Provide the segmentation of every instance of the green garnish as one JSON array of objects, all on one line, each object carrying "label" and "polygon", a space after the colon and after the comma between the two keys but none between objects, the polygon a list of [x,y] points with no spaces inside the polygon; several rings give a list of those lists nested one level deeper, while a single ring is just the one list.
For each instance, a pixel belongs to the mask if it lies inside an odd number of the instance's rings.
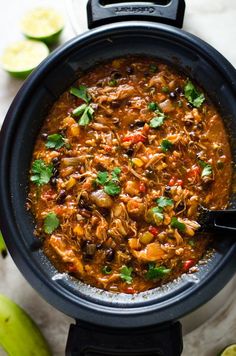
[{"label": "green garnish", "polygon": [[188,81],[184,88],[184,93],[185,97],[188,101],[190,103],[195,107],[198,108],[202,105],[205,100],[205,98],[204,94],[199,92],[195,87],[191,81]]},{"label": "green garnish", "polygon": [[128,267],[124,265],[124,267],[123,265],[120,271],[120,278],[126,282],[127,284],[131,284],[132,283],[132,279],[133,279],[131,275],[133,270],[133,268],[132,267]]},{"label": "green garnish", "polygon": [[72,114],[74,115],[72,116],[81,116],[87,107],[87,105],[85,104],[83,104],[73,110]]},{"label": "green garnish", "polygon": [[201,175],[201,177],[212,175],[212,166],[209,164],[201,160],[198,160],[199,165],[203,168]]},{"label": "green garnish", "polygon": [[89,103],[91,99],[89,95],[88,96],[87,87],[83,85],[81,85],[77,88],[75,87],[71,87],[70,89],[70,93],[75,96],[81,99],[87,103],[87,104]]},{"label": "green garnish", "polygon": [[188,242],[190,246],[193,246],[191,247],[195,246],[195,241],[193,240],[189,240]]},{"label": "green garnish", "polygon": [[45,233],[50,234],[60,225],[60,222],[56,214],[52,212],[49,212],[44,220],[44,223],[43,228]]},{"label": "green garnish", "polygon": [[109,179],[109,175],[108,172],[98,172],[97,177],[95,182],[100,185],[102,185],[104,190],[107,194],[112,196],[120,194],[121,190],[120,186],[119,185],[119,176],[121,172],[121,170],[119,167],[115,167],[111,173],[110,176],[111,176]]},{"label": "green garnish", "polygon": [[81,117],[78,122],[79,125],[81,126],[85,126],[89,124],[93,116],[94,111],[92,107],[90,106],[86,106],[86,107]]},{"label": "green garnish", "polygon": [[148,105],[148,109],[152,111],[154,111],[158,109],[158,105],[154,102],[150,102]]},{"label": "green garnish", "polygon": [[58,149],[64,146],[65,145],[65,141],[64,137],[60,134],[52,134],[47,137],[47,141],[45,145],[48,148],[54,149]]},{"label": "green garnish", "polygon": [[166,152],[173,147],[172,141],[171,143],[169,140],[165,139],[163,141],[162,139],[161,145],[162,151],[165,152]]},{"label": "green garnish", "polygon": [[104,266],[102,269],[102,273],[108,275],[112,273],[112,270],[110,266]]},{"label": "green garnish", "polygon": [[101,185],[103,185],[107,182],[109,178],[108,176],[108,172],[103,171],[105,172],[103,172],[99,171],[97,175],[96,182],[97,183]]},{"label": "green garnish", "polygon": [[178,229],[180,232],[184,232],[186,228],[186,225],[178,220],[176,217],[172,217],[171,222],[171,227],[174,228]]},{"label": "green garnish", "polygon": [[111,180],[109,181],[104,185],[104,190],[106,194],[107,192],[107,194],[112,196],[120,194],[121,190],[120,186],[116,184],[118,183],[112,180]]},{"label": "green garnish", "polygon": [[161,89],[162,92],[165,93],[169,93],[169,91],[170,91],[168,86],[163,86]]},{"label": "green garnish", "polygon": [[163,113],[159,113],[161,114],[158,114],[158,116],[156,116],[152,119],[150,121],[149,126],[153,128],[157,128],[161,126],[162,126],[162,125],[164,122],[165,115]]},{"label": "green garnish", "polygon": [[158,68],[157,67],[155,64],[150,64],[149,69],[150,72],[152,73],[156,73]]},{"label": "green garnish", "polygon": [[171,269],[167,269],[167,268],[163,266],[159,266],[159,267],[154,264],[156,263],[149,263],[148,268],[148,270],[146,274],[146,278],[151,280],[158,279],[162,278],[169,274],[171,271]]},{"label": "green garnish", "polygon": [[52,164],[47,165],[43,160],[39,159],[40,160],[35,160],[32,165],[32,173],[33,173],[30,178],[31,181],[36,184],[40,186],[41,185],[47,184],[50,180],[51,176],[52,176],[53,166]]},{"label": "green garnish", "polygon": [[113,79],[109,81],[108,84],[109,86],[113,87],[117,85],[118,84],[117,80]]},{"label": "green garnish", "polygon": [[162,222],[164,218],[163,211],[163,209],[157,206],[148,210],[147,215],[147,222],[153,223],[157,225],[160,225]]},{"label": "green garnish", "polygon": [[164,208],[168,206],[172,206],[174,204],[172,199],[162,196],[163,197],[158,198],[156,201],[158,205],[160,208]]}]

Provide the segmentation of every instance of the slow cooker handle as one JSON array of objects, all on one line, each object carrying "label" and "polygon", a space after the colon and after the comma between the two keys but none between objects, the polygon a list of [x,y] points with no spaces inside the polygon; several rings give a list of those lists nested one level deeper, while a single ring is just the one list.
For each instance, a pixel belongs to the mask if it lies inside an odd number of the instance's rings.
[{"label": "slow cooker handle", "polygon": [[178,322],[174,322],[170,324],[164,324],[160,326],[154,326],[145,328],[127,329],[110,328],[102,327],[78,321],[76,323],[71,325],[67,342],[66,351],[66,356],[180,356],[183,350],[181,324]]},{"label": "slow cooker handle", "polygon": [[111,23],[123,21],[137,20],[150,21],[172,25],[176,27],[182,28],[185,9],[185,0],[150,0],[146,1],[134,0],[89,0],[87,6],[88,28],[92,28]]}]

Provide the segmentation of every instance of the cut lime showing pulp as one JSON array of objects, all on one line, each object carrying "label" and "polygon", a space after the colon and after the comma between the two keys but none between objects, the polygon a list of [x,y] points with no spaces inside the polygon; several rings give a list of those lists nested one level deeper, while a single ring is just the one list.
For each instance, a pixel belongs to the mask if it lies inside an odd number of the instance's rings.
[{"label": "cut lime showing pulp", "polygon": [[218,355],[221,356],[236,356],[236,344],[233,344],[228,346]]},{"label": "cut lime showing pulp", "polygon": [[51,8],[44,8],[40,7],[27,12],[22,21],[21,26],[22,31],[24,35],[28,38],[45,42],[47,44],[52,44],[58,41],[60,35],[64,27],[64,20],[60,13],[56,10]]},{"label": "cut lime showing pulp", "polygon": [[14,43],[6,48],[1,59],[1,62],[3,69],[13,76],[19,78],[24,79],[37,67],[39,63],[47,57],[49,53],[48,47],[44,43],[37,41],[27,40],[23,40]]}]

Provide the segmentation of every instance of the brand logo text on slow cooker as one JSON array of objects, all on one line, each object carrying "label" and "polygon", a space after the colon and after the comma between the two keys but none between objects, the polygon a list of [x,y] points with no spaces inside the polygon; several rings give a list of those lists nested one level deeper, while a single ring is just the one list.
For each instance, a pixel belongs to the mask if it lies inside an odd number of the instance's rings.
[{"label": "brand logo text on slow cooker", "polygon": [[114,9],[115,13],[147,13],[151,14],[151,13],[155,12],[155,8],[153,7],[135,6],[129,6],[127,7],[123,6],[119,6]]}]

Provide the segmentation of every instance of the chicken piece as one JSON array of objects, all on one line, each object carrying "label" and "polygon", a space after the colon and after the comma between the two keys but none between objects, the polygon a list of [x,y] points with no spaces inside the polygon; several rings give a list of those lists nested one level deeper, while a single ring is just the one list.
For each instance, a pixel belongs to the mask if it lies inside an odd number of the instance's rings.
[{"label": "chicken piece", "polygon": [[138,182],[134,181],[127,181],[126,185],[125,186],[125,192],[130,195],[133,196],[137,196],[139,193],[139,186]]},{"label": "chicken piece", "polygon": [[130,199],[127,204],[127,208],[128,214],[132,216],[134,219],[135,217],[137,218],[143,215],[144,213],[145,208],[142,202],[140,202],[134,199]]},{"label": "chicken piece", "polygon": [[154,242],[149,244],[142,250],[141,251],[131,250],[131,252],[135,258],[136,257],[139,261],[140,260],[148,262],[152,262],[157,261],[161,259],[165,258],[165,253],[161,246],[158,242]]},{"label": "chicken piece", "polygon": [[83,264],[82,263],[80,259],[76,254],[72,248],[67,247],[67,245],[65,244],[60,236],[52,235],[49,240],[50,245],[61,258],[63,262],[67,263],[71,263],[73,266],[75,271],[77,271],[81,274],[83,274],[84,270]]},{"label": "chicken piece", "polygon": [[99,94],[95,100],[95,102],[102,103],[106,102],[110,102],[118,100],[122,100],[128,98],[135,93],[135,91],[134,87],[127,84],[122,84],[124,85],[119,85],[119,86],[115,88],[113,87],[106,87],[100,90],[99,90],[98,94]]}]

